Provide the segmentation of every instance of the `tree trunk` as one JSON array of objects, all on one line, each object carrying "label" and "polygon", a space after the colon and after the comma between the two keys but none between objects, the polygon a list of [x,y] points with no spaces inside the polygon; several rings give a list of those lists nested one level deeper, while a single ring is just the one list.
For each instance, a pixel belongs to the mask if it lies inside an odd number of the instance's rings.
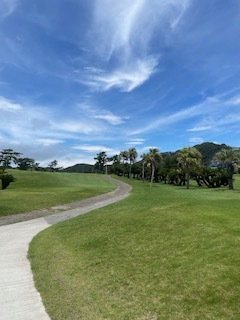
[{"label": "tree trunk", "polygon": [[233,190],[234,189],[233,184],[233,176],[231,176],[233,175],[229,176],[228,180],[229,190]]},{"label": "tree trunk", "polygon": [[153,165],[152,167],[152,172],[151,176],[150,189],[152,186],[154,175],[154,173],[155,169]]},{"label": "tree trunk", "polygon": [[143,175],[145,175],[144,168],[144,163],[142,166],[142,182],[146,181],[145,180],[145,176]]},{"label": "tree trunk", "polygon": [[187,190],[188,188],[189,190],[190,182],[190,175],[188,171],[186,174]]}]

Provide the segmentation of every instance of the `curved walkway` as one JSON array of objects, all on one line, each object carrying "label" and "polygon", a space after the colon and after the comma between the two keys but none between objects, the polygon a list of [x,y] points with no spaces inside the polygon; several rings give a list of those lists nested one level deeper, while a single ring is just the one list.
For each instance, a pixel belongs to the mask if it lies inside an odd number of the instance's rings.
[{"label": "curved walkway", "polygon": [[[37,211],[30,213],[8,217],[4,217],[0,218],[0,307],[0,320],[51,320],[46,312],[41,300],[40,295],[34,285],[30,264],[27,258],[29,243],[36,234],[54,224],[99,208],[118,201],[128,196],[131,189],[129,185],[111,178],[117,184],[118,188],[109,193],[77,202],[53,208],[49,211]],[[30,216],[32,220],[28,220]],[[16,222],[20,220],[23,222]]]}]

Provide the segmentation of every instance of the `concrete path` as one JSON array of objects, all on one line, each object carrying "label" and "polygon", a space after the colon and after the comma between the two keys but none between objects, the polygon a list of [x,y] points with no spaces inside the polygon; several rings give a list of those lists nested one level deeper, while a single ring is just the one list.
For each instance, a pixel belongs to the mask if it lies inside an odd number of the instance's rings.
[{"label": "concrete path", "polygon": [[92,198],[78,202],[79,206],[73,209],[39,218],[7,225],[5,220],[4,225],[0,227],[0,320],[49,320],[50,318],[46,312],[39,294],[34,285],[30,264],[27,258],[29,243],[36,234],[54,224],[107,205],[120,200],[126,197],[131,189],[130,186],[117,180],[113,180],[119,187],[112,192]]}]

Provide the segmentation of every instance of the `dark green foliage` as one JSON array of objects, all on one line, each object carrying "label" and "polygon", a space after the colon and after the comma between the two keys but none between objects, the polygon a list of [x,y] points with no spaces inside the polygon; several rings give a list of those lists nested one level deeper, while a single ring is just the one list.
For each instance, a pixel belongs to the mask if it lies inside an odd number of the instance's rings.
[{"label": "dark green foliage", "polygon": [[193,175],[193,177],[197,182],[199,186],[202,186],[204,184],[209,188],[217,188],[223,186],[227,186],[228,184],[228,175],[226,171],[226,170],[219,168],[214,169],[212,168],[203,167],[199,172]]},{"label": "dark green foliage", "polygon": [[19,158],[16,163],[17,163],[18,167],[18,169],[23,170],[33,169],[35,164],[35,160],[30,158]]},{"label": "dark green foliage", "polygon": [[166,153],[162,153],[163,163],[163,167],[167,170],[169,170],[173,168],[177,168],[178,167],[177,160],[177,152],[164,152]]},{"label": "dark green foliage", "polygon": [[3,190],[7,188],[11,182],[14,182],[15,180],[14,176],[11,174],[7,174],[2,166],[0,169],[0,179],[2,182],[2,183],[1,189]]},{"label": "dark green foliage", "polygon": [[174,168],[169,171],[167,176],[169,185],[170,184],[172,184],[180,186],[182,185],[186,185],[186,175],[184,171],[180,169],[174,169]]},{"label": "dark green foliage", "polygon": [[96,162],[94,166],[94,168],[98,173],[102,173],[106,172],[105,169],[106,169],[105,167],[107,163],[108,159],[107,160],[107,155],[105,151],[98,153],[94,159],[96,160]]},{"label": "dark green foliage", "polygon": [[165,184],[167,183],[168,175],[168,170],[165,168],[162,168],[158,169],[158,179],[160,182],[164,182]]},{"label": "dark green foliage", "polygon": [[16,164],[21,154],[21,153],[13,151],[12,149],[2,149],[4,150],[0,151],[0,165],[4,168],[10,168],[12,163],[12,162]]}]

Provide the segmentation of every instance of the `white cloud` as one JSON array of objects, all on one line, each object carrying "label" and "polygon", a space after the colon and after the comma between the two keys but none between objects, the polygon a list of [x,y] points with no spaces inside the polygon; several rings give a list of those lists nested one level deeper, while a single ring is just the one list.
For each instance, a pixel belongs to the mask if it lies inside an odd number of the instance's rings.
[{"label": "white cloud", "polygon": [[43,139],[35,139],[36,142],[41,144],[45,146],[49,146],[62,143],[65,141],[61,140],[51,139],[47,139],[41,138]]},{"label": "white cloud", "polygon": [[99,153],[100,152],[107,152],[109,156],[110,155],[116,154],[120,152],[118,149],[113,149],[105,146],[99,145],[94,145],[85,144],[81,145],[78,145],[73,147],[73,149],[77,150],[81,150],[87,152]]},{"label": "white cloud", "polygon": [[163,127],[174,123],[179,122],[185,119],[187,119],[200,114],[203,112],[201,108],[199,108],[199,105],[188,108],[184,109],[183,109],[175,113],[169,114],[171,115],[162,116],[158,119],[152,122],[146,126],[131,132],[130,131],[130,135],[134,135],[146,132],[151,131],[159,127]]},{"label": "white cloud", "polygon": [[186,11],[191,0],[155,0],[151,1],[145,0],[137,0],[133,1],[127,0],[118,1],[112,0],[102,0],[96,2],[93,18],[92,28],[89,33],[94,43],[93,53],[102,60],[102,68],[91,66],[85,69],[85,78],[79,80],[94,89],[92,90],[105,91],[113,88],[117,88],[125,92],[130,92],[145,82],[157,71],[157,67],[159,63],[159,51],[156,52],[151,46],[151,41],[156,31],[164,38],[166,33],[171,33],[178,25],[185,11]]},{"label": "white cloud", "polygon": [[[209,98],[208,96],[204,101],[191,107],[183,109],[174,113],[163,115],[156,120],[154,120],[147,125],[128,133],[131,135],[139,134],[152,131],[156,129],[156,128],[161,129],[165,128],[166,126],[188,120],[195,117],[201,117],[208,118],[208,120],[204,120],[204,126],[202,123],[194,128],[186,130],[195,132],[193,131],[213,130],[221,125],[233,123],[238,123],[240,115],[234,110],[234,112],[230,112],[230,108],[235,105],[238,100],[238,97],[227,98],[220,100],[218,96]],[[222,93],[222,98],[224,95]]]},{"label": "white cloud", "polygon": [[229,104],[236,105],[240,105],[240,97],[238,96],[236,97],[235,97],[229,101]]},{"label": "white cloud", "polygon": [[131,62],[129,66],[123,66],[120,68],[114,70],[107,73],[97,74],[93,73],[88,75],[86,80],[82,81],[92,87],[92,89],[99,91],[106,91],[114,87],[118,88],[124,92],[129,92],[141,85],[150,78],[151,75],[156,72],[156,68],[158,64],[158,59],[155,57],[148,57],[143,60],[137,59]]},{"label": "white cloud", "polygon": [[101,131],[103,129],[101,128],[96,126],[95,123],[91,122],[85,122],[81,120],[77,121],[78,120],[74,121],[68,119],[64,120],[60,120],[59,122],[54,122],[54,126],[55,130],[58,130],[63,132],[65,131],[71,133],[76,133],[81,134],[79,133],[88,134]]},{"label": "white cloud", "polygon": [[102,120],[104,120],[109,123],[113,125],[118,125],[123,123],[129,118],[127,117],[123,117],[116,115],[109,111],[104,109],[100,109],[96,107],[93,107],[87,104],[83,103],[84,104],[79,104],[78,107],[81,111],[85,113],[86,116],[92,118]]},{"label": "white cloud", "polygon": [[145,139],[139,138],[134,138],[136,139],[131,139],[131,140],[125,143],[125,144],[130,146],[141,145],[145,142]]},{"label": "white cloud", "polygon": [[200,127],[196,127],[186,130],[190,132],[203,131],[211,129],[211,126],[198,126]]},{"label": "white cloud", "polygon": [[98,119],[104,120],[106,121],[113,125],[117,125],[122,123],[125,122],[121,117],[113,115],[114,114],[104,114],[106,115],[102,114],[104,115],[97,115],[93,118]]},{"label": "white cloud", "polygon": [[196,145],[194,144],[200,144],[204,142],[204,140],[200,137],[193,137],[189,139],[190,144]]},{"label": "white cloud", "polygon": [[0,97],[0,110],[4,111],[15,112],[22,109],[22,106],[19,104],[13,102],[1,96]]}]

